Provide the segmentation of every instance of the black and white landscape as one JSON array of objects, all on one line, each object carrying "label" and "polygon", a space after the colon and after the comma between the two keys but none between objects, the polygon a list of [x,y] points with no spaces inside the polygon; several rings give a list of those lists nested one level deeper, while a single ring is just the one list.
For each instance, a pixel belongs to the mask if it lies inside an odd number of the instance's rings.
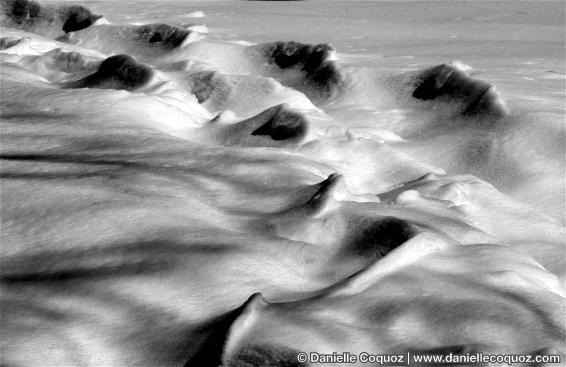
[{"label": "black and white landscape", "polygon": [[[446,366],[508,366],[497,362],[419,362],[411,356],[519,355],[532,359],[521,366],[564,366],[566,350],[566,227],[566,127],[565,4],[561,1],[196,1],[49,1],[1,0],[0,77],[0,231],[0,366],[42,366],[168,366],[207,367],[371,366],[358,358],[363,354],[407,357],[381,365]],[[342,364],[337,356],[354,355],[358,360]]]}]

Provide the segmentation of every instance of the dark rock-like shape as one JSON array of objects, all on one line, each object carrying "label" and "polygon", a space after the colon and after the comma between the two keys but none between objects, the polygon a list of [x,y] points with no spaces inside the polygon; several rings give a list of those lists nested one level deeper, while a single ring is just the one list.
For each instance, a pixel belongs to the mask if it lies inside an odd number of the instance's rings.
[{"label": "dark rock-like shape", "polygon": [[148,24],[137,27],[134,32],[139,39],[150,44],[158,44],[167,49],[173,49],[180,46],[191,33],[191,31],[179,27],[166,24],[161,24]]},{"label": "dark rock-like shape", "polygon": [[1,4],[3,13],[12,21],[18,24],[22,24],[26,22],[32,22],[40,17],[41,7],[39,3],[33,1],[23,0],[3,0],[0,4]]},{"label": "dark rock-like shape", "polygon": [[272,117],[264,124],[252,132],[252,135],[259,135],[268,136],[277,141],[303,137],[306,133],[308,129],[308,123],[306,119],[302,114],[289,110],[283,106],[278,106],[273,112]]},{"label": "dark rock-like shape", "polygon": [[113,89],[133,91],[147,84],[153,76],[153,70],[146,65],[136,62],[131,56],[125,55],[116,55],[104,60],[98,69],[95,73],[75,82],[68,83],[65,87],[72,88],[90,88]]},{"label": "dark rock-like shape", "polygon": [[417,85],[413,92],[412,96],[421,100],[441,100],[452,101],[464,104],[464,109],[463,113],[467,115],[473,115],[482,112],[500,116],[506,115],[507,111],[499,96],[495,93],[494,88],[490,83],[471,77],[463,71],[450,64],[443,64],[438,66],[425,70],[417,81]]},{"label": "dark rock-like shape", "polygon": [[[305,115],[298,111],[291,110],[286,104],[283,104],[271,107],[256,115],[250,118],[235,124],[219,125],[215,133],[221,144],[231,146],[268,146],[273,147],[294,146],[301,143],[308,134],[309,127],[309,123]],[[213,129],[217,127],[218,118],[211,121]]]},{"label": "dark rock-like shape", "polygon": [[90,26],[97,20],[102,16],[92,14],[89,10],[81,6],[73,6],[61,9],[61,17],[64,22],[62,30],[66,33],[76,31],[86,28]]},{"label": "dark rock-like shape", "polygon": [[292,41],[290,42],[277,42],[261,45],[269,62],[273,63],[282,69],[297,69],[305,72],[308,80],[312,83],[319,87],[331,88],[337,85],[343,80],[335,61],[331,60],[331,56],[335,51],[333,47],[327,44],[323,44],[311,45]]}]

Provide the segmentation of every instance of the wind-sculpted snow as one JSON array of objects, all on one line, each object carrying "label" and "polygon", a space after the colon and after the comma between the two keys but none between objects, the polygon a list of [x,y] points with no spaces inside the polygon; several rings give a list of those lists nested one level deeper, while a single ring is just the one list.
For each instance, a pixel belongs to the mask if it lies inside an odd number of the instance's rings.
[{"label": "wind-sculpted snow", "polygon": [[[564,229],[559,201],[563,199],[563,127],[551,123],[535,130],[530,122],[545,115],[514,112],[490,82],[477,78],[456,62],[412,70],[384,70],[357,67],[340,62],[340,51],[327,44],[276,41],[254,44],[226,40],[212,30],[208,38],[161,19],[149,24],[86,24],[86,7],[49,7],[30,2],[5,1],[1,48],[0,212],[2,239],[0,266],[2,366],[308,366],[297,359],[297,353],[446,354],[566,354]],[[76,14],[72,30],[60,14]]]}]

